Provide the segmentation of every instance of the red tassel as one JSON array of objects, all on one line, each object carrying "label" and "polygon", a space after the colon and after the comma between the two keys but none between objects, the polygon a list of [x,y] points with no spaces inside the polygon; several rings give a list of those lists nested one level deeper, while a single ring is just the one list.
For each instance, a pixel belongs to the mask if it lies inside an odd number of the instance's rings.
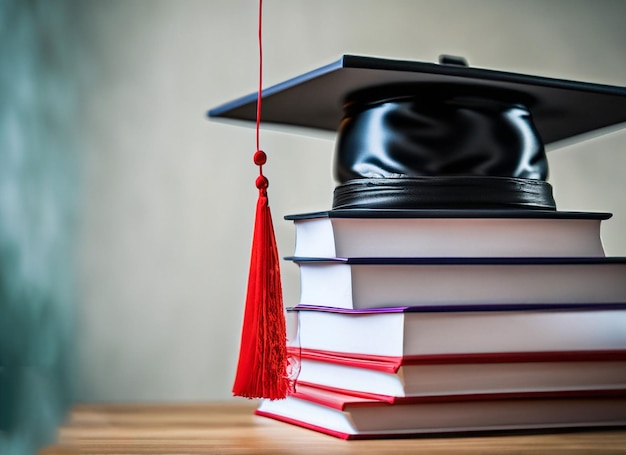
[{"label": "red tassel", "polygon": [[285,398],[290,388],[290,382],[287,376],[288,361],[286,343],[286,325],[283,306],[279,261],[272,220],[267,197],[267,179],[261,174],[257,180],[259,195],[257,203],[252,249],[238,367],[233,388],[233,395],[251,398],[261,398],[278,399]]},{"label": "red tassel", "polygon": [[266,161],[266,154],[259,149],[262,94],[262,0],[259,0],[258,34],[259,54],[259,89],[257,97],[256,138],[257,151],[254,156],[254,162],[259,168],[259,175],[255,183],[260,192],[257,204],[245,309],[241,340],[239,360],[233,390],[233,395],[250,398],[282,399],[286,397],[291,387],[291,382],[288,376],[288,363],[286,325],[284,314],[279,260],[272,220],[267,197],[268,179],[262,174],[262,167]]}]

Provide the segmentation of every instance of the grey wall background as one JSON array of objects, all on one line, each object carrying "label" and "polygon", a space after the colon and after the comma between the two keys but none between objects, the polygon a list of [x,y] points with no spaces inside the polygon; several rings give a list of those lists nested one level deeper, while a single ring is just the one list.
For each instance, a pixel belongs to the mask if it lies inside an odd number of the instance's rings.
[{"label": "grey wall background", "polygon": [[[89,74],[86,90],[80,93],[80,109],[74,128],[57,129],[59,136],[79,143],[76,164],[79,184],[62,201],[76,199],[76,234],[73,239],[77,360],[75,399],[83,401],[228,400],[237,358],[255,201],[254,130],[210,122],[205,116],[206,109],[257,90],[256,0],[170,1],[55,1],[38,20],[43,28],[55,13],[71,18],[69,23],[80,26],[80,34],[62,30],[46,39],[61,43],[64,51],[78,45],[86,50],[80,59]],[[413,0],[316,0],[266,0],[264,11],[264,79],[267,86],[333,61],[345,53],[436,62],[439,53],[463,55],[472,66],[617,85],[625,85],[626,2],[618,0],[583,1],[575,0]],[[616,132],[550,152],[552,182],[559,209],[615,212],[602,231],[608,255],[626,255],[625,132]],[[260,142],[270,157],[265,170],[270,180],[270,198],[281,255],[289,255],[293,246],[292,226],[281,218],[285,214],[330,208],[334,184],[331,174],[332,140],[263,130]],[[294,265],[283,264],[285,304],[297,303],[298,272]],[[51,173],[59,163],[47,154],[54,143],[43,140],[34,147],[33,160]],[[63,98],[57,87],[41,88]],[[65,219],[64,202],[54,208]],[[58,265],[47,265],[51,278]]]},{"label": "grey wall background", "polygon": [[[257,90],[256,1],[220,1],[90,2],[90,34],[99,78],[89,96],[88,139],[83,150],[85,182],[80,244],[79,365],[79,400],[208,400],[228,398],[236,362],[255,201],[254,130],[210,122],[204,116],[206,109]],[[620,85],[626,83],[625,29],[626,1],[461,1],[269,0],[264,3],[264,81],[269,85],[330,62],[344,53],[433,61],[442,53],[464,55],[473,66]],[[559,209],[612,211],[616,214],[603,230],[607,251],[612,255],[626,254],[625,151],[626,133],[620,132],[551,152],[552,180]],[[284,214],[330,208],[334,184],[331,174],[332,140],[265,131],[260,139],[270,158],[265,169],[270,181],[270,197],[281,255],[289,255],[293,246],[292,226],[281,219]],[[297,303],[298,272],[294,265],[283,263],[285,304]]]}]

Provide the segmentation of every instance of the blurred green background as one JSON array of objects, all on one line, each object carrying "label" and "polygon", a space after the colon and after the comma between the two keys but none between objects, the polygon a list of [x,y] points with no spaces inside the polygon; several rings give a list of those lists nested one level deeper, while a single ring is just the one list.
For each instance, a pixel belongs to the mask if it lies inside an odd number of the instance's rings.
[{"label": "blurred green background", "polygon": [[1,0],[0,5],[0,360],[0,454],[33,453],[39,445],[50,440],[73,399],[76,382],[75,345],[75,263],[74,256],[78,194],[80,190],[77,155],[81,126],[80,100],[85,95],[88,56],[80,39],[84,33],[78,5],[68,2],[22,2]]}]

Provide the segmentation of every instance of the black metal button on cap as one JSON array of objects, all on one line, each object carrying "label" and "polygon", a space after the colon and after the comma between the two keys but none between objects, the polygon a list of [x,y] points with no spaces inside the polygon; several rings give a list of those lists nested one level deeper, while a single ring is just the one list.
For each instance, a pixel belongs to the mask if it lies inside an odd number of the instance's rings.
[{"label": "black metal button on cap", "polygon": [[443,54],[439,56],[439,63],[442,64],[465,66],[465,67],[469,66],[466,59],[462,57],[458,56],[454,56],[446,54]]}]

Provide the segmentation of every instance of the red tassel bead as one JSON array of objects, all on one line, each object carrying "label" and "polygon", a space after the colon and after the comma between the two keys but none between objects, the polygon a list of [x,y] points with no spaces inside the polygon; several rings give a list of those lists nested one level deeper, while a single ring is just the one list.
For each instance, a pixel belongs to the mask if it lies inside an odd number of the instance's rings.
[{"label": "red tassel bead", "polygon": [[267,160],[267,157],[264,151],[259,150],[257,151],[256,151],[253,158],[254,162],[257,166],[261,166],[265,164]]},{"label": "red tassel bead", "polygon": [[255,184],[258,189],[262,191],[264,191],[268,188],[269,184],[268,180],[265,176],[261,175],[257,177]]}]

